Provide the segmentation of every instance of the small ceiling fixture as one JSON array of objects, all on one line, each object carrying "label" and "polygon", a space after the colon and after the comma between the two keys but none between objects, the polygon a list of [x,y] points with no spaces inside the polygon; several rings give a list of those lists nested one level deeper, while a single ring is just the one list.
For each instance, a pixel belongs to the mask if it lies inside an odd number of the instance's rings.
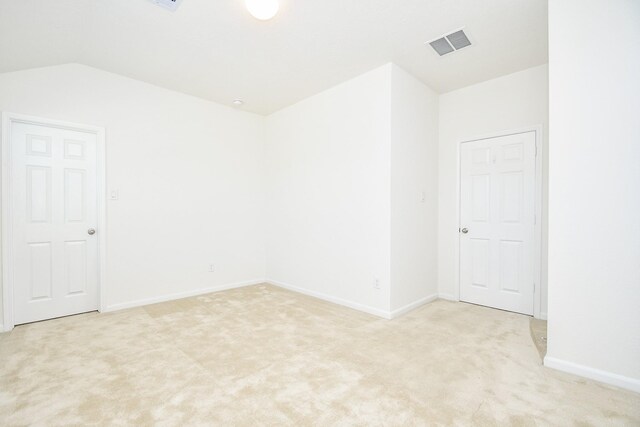
[{"label": "small ceiling fixture", "polygon": [[240,106],[244,105],[244,101],[241,99],[236,99],[232,101],[235,106]]},{"label": "small ceiling fixture", "polygon": [[471,45],[471,43],[469,39],[462,29],[461,29],[445,35],[431,41],[427,42],[440,56],[443,56],[450,53]]},{"label": "small ceiling fixture", "polygon": [[268,20],[274,17],[277,13],[279,9],[279,0],[245,0],[245,4],[249,12],[256,18],[260,20]]}]

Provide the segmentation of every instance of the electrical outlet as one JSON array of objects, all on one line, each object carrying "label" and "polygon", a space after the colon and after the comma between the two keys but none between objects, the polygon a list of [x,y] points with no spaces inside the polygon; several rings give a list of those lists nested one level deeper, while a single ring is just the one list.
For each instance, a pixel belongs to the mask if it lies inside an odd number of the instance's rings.
[{"label": "electrical outlet", "polygon": [[380,287],[380,283],[379,279],[376,278],[374,281],[374,289],[378,289],[379,291]]},{"label": "electrical outlet", "polygon": [[215,266],[214,264],[210,264],[209,267],[209,272],[215,272]]}]

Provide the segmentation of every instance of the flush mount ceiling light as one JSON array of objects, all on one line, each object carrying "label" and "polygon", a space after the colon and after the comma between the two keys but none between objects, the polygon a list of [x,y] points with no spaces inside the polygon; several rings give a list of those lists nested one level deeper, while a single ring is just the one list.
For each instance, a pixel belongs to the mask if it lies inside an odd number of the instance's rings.
[{"label": "flush mount ceiling light", "polygon": [[279,0],[245,0],[245,4],[249,12],[256,18],[260,20],[269,20],[275,16],[279,9]]},{"label": "flush mount ceiling light", "polygon": [[238,98],[239,99],[236,99],[232,101],[235,106],[241,106],[245,103],[244,102],[243,100]]}]

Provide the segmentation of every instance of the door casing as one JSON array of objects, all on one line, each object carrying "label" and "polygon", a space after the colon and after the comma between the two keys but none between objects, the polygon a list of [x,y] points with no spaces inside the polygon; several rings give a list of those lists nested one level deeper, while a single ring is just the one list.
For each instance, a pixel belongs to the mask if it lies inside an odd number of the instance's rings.
[{"label": "door casing", "polygon": [[[542,248],[542,215],[543,211],[542,207],[543,203],[542,191],[543,185],[543,159],[544,155],[543,146],[543,125],[536,125],[528,127],[511,130],[501,131],[471,138],[464,139],[459,142],[457,148],[457,196],[456,200],[457,206],[456,210],[457,218],[458,230],[462,227],[461,222],[461,152],[462,144],[477,141],[518,134],[533,132],[535,133],[536,152],[535,165],[535,179],[534,206],[535,211],[534,246],[534,258],[533,262],[535,283],[534,288],[534,318],[541,318],[542,297],[541,286],[542,273],[541,270]],[[460,302],[460,270],[461,266],[460,253],[460,233],[458,232],[458,243],[455,247],[455,259],[457,267],[455,271],[455,281],[457,285],[455,288],[455,300]]]},{"label": "door casing", "polygon": [[14,123],[22,123],[39,125],[88,133],[96,135],[97,147],[96,145],[97,163],[96,168],[97,178],[96,193],[98,217],[97,221],[98,257],[98,303],[99,311],[104,311],[106,288],[106,203],[105,128],[6,112],[2,112],[2,132],[0,140],[2,156],[2,268],[3,321],[2,330],[7,331],[14,329],[13,288],[14,290],[13,273],[12,232],[13,209],[11,205],[11,193],[12,189],[11,174],[12,161],[11,152],[11,128]]}]

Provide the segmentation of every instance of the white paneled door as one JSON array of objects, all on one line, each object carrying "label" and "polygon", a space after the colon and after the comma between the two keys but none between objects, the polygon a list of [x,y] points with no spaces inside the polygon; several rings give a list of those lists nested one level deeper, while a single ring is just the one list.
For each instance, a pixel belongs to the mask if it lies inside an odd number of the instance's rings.
[{"label": "white paneled door", "polygon": [[98,310],[98,278],[97,205],[97,138],[95,134],[29,123],[13,122],[11,126],[10,157],[11,238],[14,323],[20,324],[90,311]]},{"label": "white paneled door", "polygon": [[460,257],[460,300],[468,302],[515,312],[532,315],[534,310],[534,260],[536,135],[534,131],[518,134],[461,143]]}]

